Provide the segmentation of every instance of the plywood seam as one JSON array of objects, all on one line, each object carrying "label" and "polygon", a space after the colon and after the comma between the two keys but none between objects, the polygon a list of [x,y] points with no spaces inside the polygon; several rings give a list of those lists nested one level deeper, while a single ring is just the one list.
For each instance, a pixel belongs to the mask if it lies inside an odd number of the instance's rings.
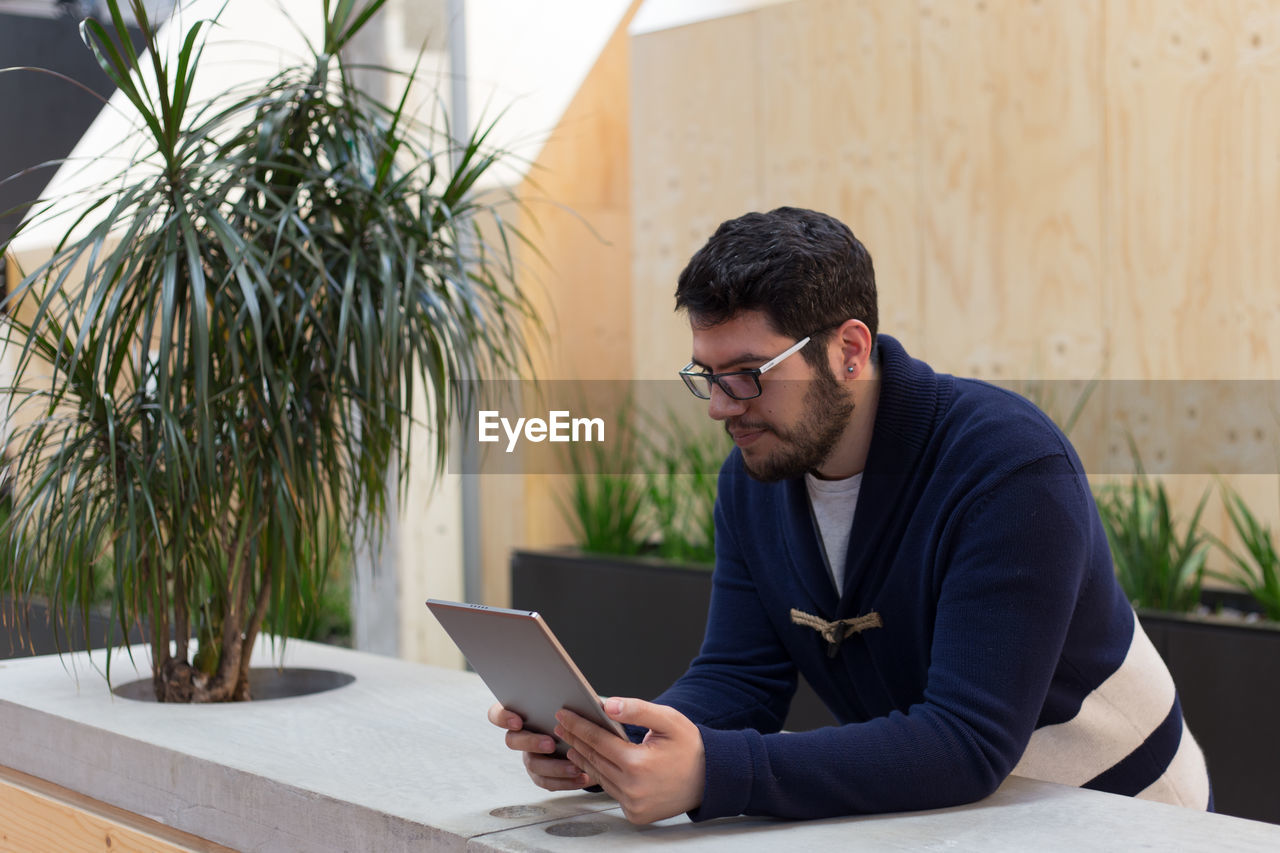
[{"label": "plywood seam", "polygon": [[914,301],[915,320],[919,328],[920,340],[912,343],[919,351],[917,357],[928,359],[932,354],[927,352],[924,315],[927,269],[927,248],[929,233],[923,228],[922,214],[925,208],[923,171],[925,158],[923,141],[925,137],[923,130],[924,121],[921,109],[923,101],[923,27],[922,4],[926,0],[917,0],[913,18],[912,73],[912,93],[913,103],[911,107],[913,140],[912,147],[914,186],[914,218],[917,224],[915,288]]},{"label": "plywood seam", "polygon": [[1099,0],[1097,28],[1098,52],[1096,89],[1098,96],[1095,108],[1098,112],[1097,124],[1100,141],[1101,162],[1097,170],[1099,247],[1100,251],[1100,281],[1098,310],[1100,315],[1101,353],[1098,375],[1104,386],[1104,392],[1098,395],[1102,409],[1103,423],[1111,423],[1111,395],[1105,391],[1106,382],[1112,372],[1112,355],[1114,351],[1114,317],[1115,283],[1112,264],[1114,241],[1110,220],[1111,211],[1109,203],[1112,161],[1107,82],[1109,78],[1111,53],[1108,24],[1110,0]]},{"label": "plywood seam", "polygon": [[750,12],[754,25],[750,30],[752,42],[749,53],[756,59],[751,63],[752,75],[752,123],[755,133],[754,145],[755,153],[755,165],[753,177],[753,195],[757,202],[755,206],[764,207],[769,205],[759,203],[764,197],[767,163],[764,124],[767,120],[761,109],[761,89],[763,76],[761,69],[761,43],[760,31],[763,24],[763,17],[757,9]]}]

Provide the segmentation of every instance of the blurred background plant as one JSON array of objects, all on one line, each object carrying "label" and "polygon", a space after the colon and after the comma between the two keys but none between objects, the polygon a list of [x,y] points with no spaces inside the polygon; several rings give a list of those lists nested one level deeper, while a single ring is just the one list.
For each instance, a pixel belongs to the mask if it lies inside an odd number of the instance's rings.
[{"label": "blurred background plant", "polygon": [[1214,543],[1237,571],[1229,572],[1212,570],[1208,573],[1216,579],[1241,589],[1259,604],[1268,619],[1280,622],[1280,559],[1270,528],[1253,513],[1239,494],[1225,483],[1220,483],[1220,493],[1232,526],[1244,552],[1240,553],[1218,538],[1213,536]]},{"label": "blurred background plant", "polygon": [[619,438],[610,444],[586,443],[571,445],[567,453],[570,474],[567,499],[559,505],[580,549],[594,553],[627,556],[642,554],[684,563],[709,564],[714,562],[714,509],[719,469],[732,446],[723,430],[710,424],[691,425],[669,409],[663,416],[639,411],[633,399],[627,399],[610,420]]},{"label": "blurred background plant", "polygon": [[648,414],[643,420],[645,503],[652,527],[651,539],[656,543],[655,556],[680,562],[714,563],[714,510],[719,470],[732,446],[722,428],[704,423],[695,426],[668,409],[664,417]]},{"label": "blurred background plant", "polygon": [[557,497],[562,515],[570,525],[576,544],[585,551],[603,554],[632,555],[640,553],[645,547],[647,535],[642,516],[646,490],[645,478],[641,473],[641,452],[636,438],[634,401],[629,398],[622,402],[613,420],[615,440],[609,443],[599,442],[571,443],[565,455],[570,471],[567,497]]},{"label": "blurred background plant", "polygon": [[1146,475],[1136,444],[1130,442],[1136,474],[1126,483],[1106,484],[1097,491],[1096,501],[1109,541],[1118,579],[1134,607],[1176,612],[1190,612],[1199,605],[1209,540],[1200,527],[1200,519],[1209,494],[1208,490],[1202,495],[1194,512],[1180,534],[1164,483]]},{"label": "blurred background plant", "polygon": [[[344,537],[338,555],[324,578],[304,578],[315,582],[316,586],[300,590],[297,602],[272,602],[264,623],[270,625],[284,625],[284,636],[347,647],[352,645],[351,578],[353,559],[349,542]],[[94,621],[89,618],[92,609],[109,615],[112,600],[115,574],[108,551],[92,563],[93,571],[81,579],[88,586],[71,594],[77,605],[79,619],[50,622],[52,645],[57,648],[92,647],[102,640],[89,634]],[[0,608],[0,628],[18,628],[8,623],[19,618],[18,601],[43,603],[57,599],[58,591],[48,586],[53,576],[46,574],[27,575],[29,585],[21,589],[14,589],[15,574],[10,570],[12,562],[8,549],[0,550],[0,598],[8,597],[10,603]],[[0,492],[0,529],[4,529],[12,508],[12,494]],[[17,647],[8,650],[8,655],[18,651]],[[0,657],[7,651],[0,647]]]}]

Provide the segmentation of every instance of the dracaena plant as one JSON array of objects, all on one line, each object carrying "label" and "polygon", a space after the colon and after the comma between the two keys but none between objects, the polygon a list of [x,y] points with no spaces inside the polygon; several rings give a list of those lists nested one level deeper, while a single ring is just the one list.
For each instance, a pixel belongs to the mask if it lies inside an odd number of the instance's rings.
[{"label": "dracaena plant", "polygon": [[116,623],[149,626],[155,696],[164,702],[248,699],[249,653],[260,631],[282,632],[290,612],[314,605],[341,540],[363,525],[379,525],[388,506],[388,477],[405,476],[414,392],[425,394],[438,472],[452,419],[472,405],[468,380],[526,369],[530,305],[513,282],[510,245],[519,235],[500,214],[510,198],[478,193],[477,180],[497,162],[480,133],[454,145],[445,129],[420,126],[399,103],[381,103],[355,86],[342,49],[386,1],[324,0],[324,34],[307,59],[247,91],[198,104],[191,94],[209,21],[195,22],[168,57],[140,0],[130,2],[147,50],[135,54],[118,0],[111,0],[109,23],[85,20],[80,32],[104,71],[127,99],[138,127],[132,167],[99,186],[47,261],[19,278],[9,297],[8,344],[19,368],[10,390],[12,507],[3,531],[10,588],[45,593],[64,614],[96,598],[104,567]]}]

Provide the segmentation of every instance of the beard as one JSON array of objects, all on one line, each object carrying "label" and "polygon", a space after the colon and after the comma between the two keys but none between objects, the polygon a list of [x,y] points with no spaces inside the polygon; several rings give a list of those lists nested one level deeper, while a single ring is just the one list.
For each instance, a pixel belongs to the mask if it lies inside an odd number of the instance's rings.
[{"label": "beard", "polygon": [[799,476],[818,467],[827,459],[849,422],[855,407],[852,396],[841,387],[840,383],[825,370],[819,370],[804,397],[804,413],[794,426],[783,427],[770,423],[733,419],[725,422],[725,428],[760,429],[773,433],[781,446],[767,455],[752,460],[745,450],[742,455],[746,471],[752,478],[762,482],[775,482]]}]

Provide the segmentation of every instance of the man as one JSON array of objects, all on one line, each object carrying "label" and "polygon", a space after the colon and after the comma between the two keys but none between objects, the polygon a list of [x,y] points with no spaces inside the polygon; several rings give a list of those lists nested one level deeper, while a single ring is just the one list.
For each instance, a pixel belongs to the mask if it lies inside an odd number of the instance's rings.
[{"label": "man", "polygon": [[[1183,722],[1174,685],[1114,578],[1108,544],[1080,462],[1063,433],[1026,400],[991,385],[935,373],[889,336],[879,336],[872,259],[845,225],[816,212],[784,208],[725,222],[680,275],[675,301],[692,323],[693,359],[680,375],[737,444],[721,470],[716,513],[716,566],[705,642],[688,672],[652,703],[630,698],[606,700],[606,713],[629,726],[635,743],[623,741],[565,710],[557,733],[572,746],[567,759],[553,758],[551,738],[522,730],[519,717],[496,705],[489,713],[538,785],[554,791],[600,784],[636,823],[687,812],[695,820],[746,813],[801,818],[944,807],[985,798],[1011,773],[1200,808],[1209,808],[1209,784],[1202,755]],[[805,733],[780,733],[799,670],[842,724]]]}]

